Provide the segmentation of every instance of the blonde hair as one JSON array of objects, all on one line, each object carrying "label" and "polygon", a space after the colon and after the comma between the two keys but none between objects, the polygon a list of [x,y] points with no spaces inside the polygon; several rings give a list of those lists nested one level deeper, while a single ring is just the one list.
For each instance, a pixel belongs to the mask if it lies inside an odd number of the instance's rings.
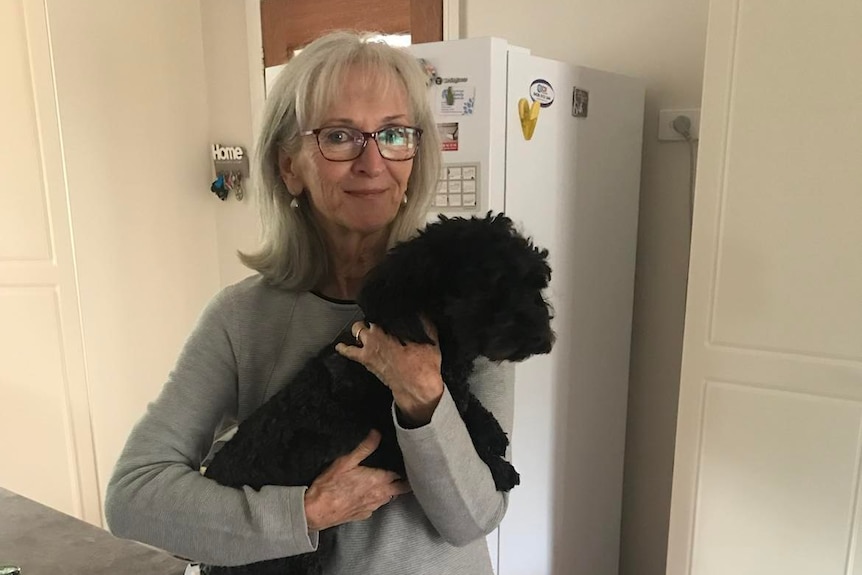
[{"label": "blonde hair", "polygon": [[288,207],[292,199],[280,175],[278,160],[279,148],[294,157],[303,146],[299,131],[314,128],[340,94],[347,72],[357,68],[369,82],[380,80],[383,89],[399,84],[405,89],[415,126],[423,131],[407,187],[408,203],[401,207],[392,224],[388,240],[389,247],[414,235],[424,224],[435,189],[441,163],[439,136],[428,100],[427,77],[417,59],[405,50],[368,40],[374,34],[342,31],[328,34],[309,44],[285,66],[268,96],[253,159],[254,187],[258,195],[262,232],[262,242],[256,253],[239,253],[242,263],[263,275],[270,283],[289,289],[310,290],[327,274],[328,260],[321,233],[306,198],[299,198],[299,208]]}]

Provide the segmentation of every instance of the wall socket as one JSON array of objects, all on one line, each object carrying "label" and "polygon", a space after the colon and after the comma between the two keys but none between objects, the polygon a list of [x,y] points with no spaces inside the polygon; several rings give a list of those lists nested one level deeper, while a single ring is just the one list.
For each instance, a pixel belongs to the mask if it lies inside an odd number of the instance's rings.
[{"label": "wall socket", "polygon": [[684,140],[683,136],[678,133],[673,129],[672,124],[673,120],[679,116],[687,116],[691,121],[691,133],[694,140],[699,140],[700,109],[670,109],[668,110],[660,110],[659,116],[658,137],[658,141],[679,141]]}]

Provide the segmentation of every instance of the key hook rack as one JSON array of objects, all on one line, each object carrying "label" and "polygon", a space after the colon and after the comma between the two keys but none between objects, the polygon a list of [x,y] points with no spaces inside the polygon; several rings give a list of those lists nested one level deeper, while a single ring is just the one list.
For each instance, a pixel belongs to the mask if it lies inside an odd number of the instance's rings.
[{"label": "key hook rack", "polygon": [[212,144],[211,155],[213,161],[215,173],[215,179],[209,189],[223,201],[227,199],[231,191],[239,202],[244,198],[243,181],[249,178],[249,163],[247,154],[241,146],[226,146],[219,144]]}]

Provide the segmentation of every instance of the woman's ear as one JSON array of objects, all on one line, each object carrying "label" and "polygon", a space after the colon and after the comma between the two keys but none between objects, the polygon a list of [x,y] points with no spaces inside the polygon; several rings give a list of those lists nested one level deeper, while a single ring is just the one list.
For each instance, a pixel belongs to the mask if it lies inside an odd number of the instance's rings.
[{"label": "woman's ear", "polygon": [[289,193],[294,197],[298,197],[307,186],[300,172],[298,162],[296,158],[292,157],[283,149],[279,149],[278,154],[278,160],[279,172],[282,180]]}]

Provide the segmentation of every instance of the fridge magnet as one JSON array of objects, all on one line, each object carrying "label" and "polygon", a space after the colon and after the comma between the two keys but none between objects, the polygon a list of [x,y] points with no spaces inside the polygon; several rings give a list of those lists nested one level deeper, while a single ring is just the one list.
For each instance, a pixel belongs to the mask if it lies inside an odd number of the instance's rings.
[{"label": "fridge magnet", "polygon": [[458,151],[458,138],[459,126],[457,122],[452,122],[450,123],[438,123],[437,127],[441,142],[441,147],[442,151]]},{"label": "fridge magnet", "polygon": [[541,104],[537,101],[529,101],[525,98],[521,98],[518,103],[518,110],[523,136],[528,142],[532,137],[536,126]]},{"label": "fridge magnet", "polygon": [[551,85],[548,81],[541,79],[535,79],[530,86],[530,96],[533,101],[539,103],[542,108],[547,108],[553,104],[555,97],[555,92]]},{"label": "fridge magnet", "polygon": [[573,88],[572,111],[572,115],[575,117],[587,117],[588,113],[589,91],[579,89],[576,87]]},{"label": "fridge magnet", "polygon": [[420,58],[419,62],[425,72],[427,78],[426,83],[429,88],[432,84],[437,84],[441,83],[436,81],[439,79],[436,68],[426,59]]},{"label": "fridge magnet", "polygon": [[463,85],[465,86],[456,86],[451,85],[440,88],[438,99],[439,111],[441,115],[472,115],[475,101],[475,86]]}]

